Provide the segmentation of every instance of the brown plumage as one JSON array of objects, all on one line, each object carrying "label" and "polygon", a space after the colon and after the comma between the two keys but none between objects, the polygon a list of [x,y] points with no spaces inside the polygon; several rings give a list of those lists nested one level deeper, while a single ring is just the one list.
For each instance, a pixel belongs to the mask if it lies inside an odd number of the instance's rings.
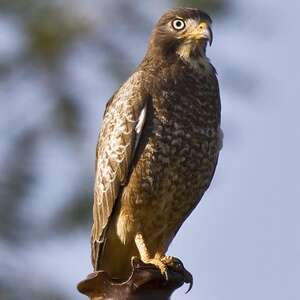
[{"label": "brown plumage", "polygon": [[206,44],[212,41],[211,20],[208,15],[197,9],[186,9],[180,8],[168,12],[162,16],[152,33],[146,55],[137,69],[112,97],[107,105],[97,147],[97,153],[92,236],[92,259],[95,270],[103,269],[114,277],[124,279],[129,275],[131,257],[137,256],[147,263],[153,263],[164,273],[173,259],[166,256],[166,251],[181,225],[198,203],[211,182],[215,169],[221,144],[219,87],[214,68],[206,57]]}]

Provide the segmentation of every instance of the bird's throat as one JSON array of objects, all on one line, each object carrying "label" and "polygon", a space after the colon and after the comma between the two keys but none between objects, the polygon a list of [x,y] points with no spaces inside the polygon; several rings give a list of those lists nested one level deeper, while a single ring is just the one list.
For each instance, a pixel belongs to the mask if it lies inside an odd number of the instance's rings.
[{"label": "bird's throat", "polygon": [[197,43],[188,41],[188,42],[183,43],[178,47],[177,51],[176,51],[179,56],[187,60],[190,58],[196,59],[200,57],[206,57],[206,53],[207,43],[206,41],[200,41]]},{"label": "bird's throat", "polygon": [[181,45],[180,45],[177,50],[176,52],[179,57],[184,61],[188,63],[193,67],[195,67],[199,66],[199,64],[203,65],[204,64],[209,63],[209,61],[206,55],[206,44],[201,44],[197,45],[189,43],[185,43]]}]

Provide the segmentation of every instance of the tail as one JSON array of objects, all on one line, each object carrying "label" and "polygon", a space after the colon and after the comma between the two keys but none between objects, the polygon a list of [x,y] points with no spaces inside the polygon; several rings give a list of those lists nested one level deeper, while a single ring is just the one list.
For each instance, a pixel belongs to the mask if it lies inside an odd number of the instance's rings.
[{"label": "tail", "polygon": [[139,253],[137,249],[133,239],[128,239],[128,242],[125,244],[121,241],[117,234],[114,226],[109,226],[109,228],[104,232],[103,237],[100,241],[93,242],[92,247],[92,261],[95,271],[102,270],[108,273],[110,277],[115,279],[122,280],[127,280],[131,273],[131,258],[134,256],[139,256]]}]

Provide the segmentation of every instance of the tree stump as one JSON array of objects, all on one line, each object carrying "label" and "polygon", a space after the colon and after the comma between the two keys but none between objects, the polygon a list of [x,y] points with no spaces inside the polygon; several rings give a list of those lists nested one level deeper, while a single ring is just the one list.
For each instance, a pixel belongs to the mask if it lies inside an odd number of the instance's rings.
[{"label": "tree stump", "polygon": [[132,261],[132,273],[127,281],[122,282],[109,278],[108,274],[103,271],[99,271],[89,274],[87,278],[79,283],[77,287],[79,291],[87,296],[92,300],[169,300],[173,292],[185,283],[189,283],[190,285],[188,292],[191,288],[193,283],[192,275],[188,271],[184,269],[183,264],[178,260],[181,263],[180,268],[169,268],[168,273],[168,279],[165,278],[156,267],[150,264],[145,264],[139,260],[137,259]]}]

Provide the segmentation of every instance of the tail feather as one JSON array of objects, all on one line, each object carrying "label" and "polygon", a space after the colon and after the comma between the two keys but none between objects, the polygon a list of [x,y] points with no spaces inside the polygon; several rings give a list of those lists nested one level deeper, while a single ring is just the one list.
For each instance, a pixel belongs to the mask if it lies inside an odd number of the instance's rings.
[{"label": "tail feather", "polygon": [[94,254],[93,257],[94,262],[93,263],[95,270],[103,270],[107,272],[111,278],[122,280],[127,280],[131,273],[131,258],[134,256],[139,256],[138,249],[137,249],[133,239],[128,239],[126,244],[122,243],[115,230],[110,227],[107,232],[104,240],[99,243],[93,245],[93,250]]}]

